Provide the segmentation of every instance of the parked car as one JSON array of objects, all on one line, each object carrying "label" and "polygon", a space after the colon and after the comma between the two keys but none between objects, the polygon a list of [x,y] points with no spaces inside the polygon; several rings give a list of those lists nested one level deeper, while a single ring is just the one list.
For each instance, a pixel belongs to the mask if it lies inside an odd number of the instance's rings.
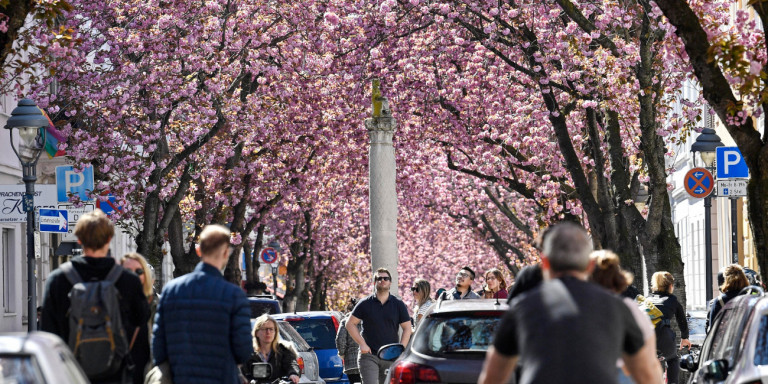
[{"label": "parked car", "polygon": [[[509,309],[505,301],[489,300],[439,300],[425,315],[402,354],[397,359],[390,368],[385,382],[390,384],[437,383],[476,383],[480,374],[487,350],[491,345],[502,316]],[[380,356],[384,359],[389,347],[381,349]],[[398,345],[392,345],[393,350],[397,351]],[[395,351],[392,360],[398,355]],[[514,383],[513,377],[508,383]]]},{"label": "parked car", "polygon": [[55,334],[44,332],[33,332],[31,333],[12,333],[0,334],[0,383],[13,383],[36,384],[54,383],[71,384],[86,384],[90,383],[87,377],[75,359],[67,345]]},{"label": "parked car", "polygon": [[292,343],[298,352],[298,362],[302,374],[299,383],[325,384],[325,381],[320,378],[319,365],[317,356],[313,349],[290,324],[284,321],[278,321],[278,325],[280,329],[280,334],[281,338]]},{"label": "parked car", "polygon": [[341,313],[334,311],[312,311],[306,312],[287,313],[274,315],[275,319],[287,321],[313,349],[317,356],[319,363],[320,377],[328,383],[349,383],[348,378],[343,372],[344,365],[342,357],[338,355],[338,351],[335,344],[335,338],[341,319]]},{"label": "parked car", "polygon": [[684,355],[680,363],[681,367],[693,373],[687,383],[724,383],[755,384],[768,382],[768,297],[763,296],[763,291],[756,287],[746,287],[753,292],[735,298],[728,302],[715,319],[703,343],[698,359],[691,355]]},{"label": "parked car", "polygon": [[249,296],[248,299],[250,304],[251,310],[251,317],[252,319],[260,316],[265,313],[272,314],[278,314],[282,312],[280,302],[271,295],[258,295],[254,296]]}]

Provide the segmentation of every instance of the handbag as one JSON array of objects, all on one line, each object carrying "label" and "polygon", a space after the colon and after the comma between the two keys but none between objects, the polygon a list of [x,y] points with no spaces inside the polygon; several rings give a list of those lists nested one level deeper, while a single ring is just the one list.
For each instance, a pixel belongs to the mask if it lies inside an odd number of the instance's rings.
[{"label": "handbag", "polygon": [[169,362],[166,359],[166,361],[152,368],[147,374],[144,381],[144,384],[173,384],[172,378],[172,374]]}]

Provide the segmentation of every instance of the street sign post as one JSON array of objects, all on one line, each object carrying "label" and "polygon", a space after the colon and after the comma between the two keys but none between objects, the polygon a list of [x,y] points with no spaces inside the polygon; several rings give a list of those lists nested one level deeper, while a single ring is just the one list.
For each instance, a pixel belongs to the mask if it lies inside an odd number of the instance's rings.
[{"label": "street sign post", "polygon": [[716,174],[718,180],[726,179],[749,178],[749,171],[745,161],[738,147],[718,147],[716,150]]},{"label": "street sign post", "polygon": [[40,209],[39,214],[39,228],[40,232],[45,232],[66,233],[68,228],[68,214],[66,210],[44,209]]},{"label": "street sign post", "polygon": [[278,255],[277,251],[273,248],[269,247],[266,247],[261,251],[260,256],[261,260],[267,264],[271,264],[275,263],[278,259]]},{"label": "street sign post", "polygon": [[730,197],[732,198],[743,197],[747,195],[747,185],[748,181],[745,179],[734,179],[730,180],[717,180],[717,197]]},{"label": "street sign post", "polygon": [[712,175],[706,168],[693,168],[684,176],[684,185],[687,192],[694,198],[703,198],[708,196],[713,190],[715,186],[714,180]]}]

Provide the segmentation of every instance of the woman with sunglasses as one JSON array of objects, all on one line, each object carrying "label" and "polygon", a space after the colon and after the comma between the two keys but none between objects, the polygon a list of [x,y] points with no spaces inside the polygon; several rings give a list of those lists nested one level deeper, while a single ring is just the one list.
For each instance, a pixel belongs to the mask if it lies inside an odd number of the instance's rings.
[{"label": "woman with sunglasses", "polygon": [[411,290],[413,294],[415,306],[414,309],[414,328],[415,330],[423,316],[434,303],[430,296],[431,294],[431,287],[429,282],[421,277],[415,280]]},{"label": "woman with sunglasses", "polygon": [[288,376],[291,381],[295,384],[299,382],[300,376],[299,366],[297,360],[297,354],[291,345],[281,341],[279,333],[279,329],[276,320],[267,314],[264,314],[255,319],[254,327],[252,332],[254,353],[249,359],[241,368],[243,374],[249,382],[253,379],[252,367],[254,363],[265,362],[270,364],[272,368],[272,375],[268,378],[269,382],[281,377]]},{"label": "woman with sunglasses", "polygon": [[124,255],[121,261],[121,266],[125,269],[134,273],[138,276],[142,284],[144,295],[146,296],[150,306],[150,315],[149,322],[138,327],[138,332],[127,336],[133,338],[129,340],[131,346],[130,353],[132,359],[135,366],[133,373],[133,384],[142,384],[144,381],[144,377],[149,368],[150,358],[150,331],[157,306],[157,301],[153,292],[153,281],[152,276],[148,273],[149,269],[146,259],[138,253],[129,253]]}]

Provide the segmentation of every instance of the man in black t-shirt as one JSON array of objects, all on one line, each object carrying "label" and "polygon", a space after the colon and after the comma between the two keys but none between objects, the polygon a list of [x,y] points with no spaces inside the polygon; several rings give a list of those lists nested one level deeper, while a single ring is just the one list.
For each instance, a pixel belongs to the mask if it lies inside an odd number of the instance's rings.
[{"label": "man in black t-shirt", "polygon": [[617,383],[618,376],[616,366],[618,358],[624,356],[626,365],[636,382],[648,382],[653,379],[658,363],[639,356],[638,352],[644,343],[643,336],[626,304],[603,288],[586,281],[591,266],[589,256],[592,249],[591,241],[583,228],[573,223],[562,223],[553,227],[545,240],[542,264],[545,282],[513,300],[509,310],[503,317],[492,346],[488,351],[479,384],[494,384],[507,382],[519,359],[522,368],[520,383]]},{"label": "man in black t-shirt", "polygon": [[[379,268],[374,276],[375,281],[376,293],[366,297],[359,301],[353,310],[346,324],[347,333],[359,344],[358,366],[363,384],[372,384],[383,383],[386,377],[386,371],[393,362],[380,359],[377,355],[379,348],[385,345],[398,342],[398,325],[403,331],[398,343],[407,346],[412,330],[409,314],[407,308],[403,302],[389,293],[391,282],[391,275],[387,269]],[[361,336],[357,326],[362,322],[363,331]]]}]

